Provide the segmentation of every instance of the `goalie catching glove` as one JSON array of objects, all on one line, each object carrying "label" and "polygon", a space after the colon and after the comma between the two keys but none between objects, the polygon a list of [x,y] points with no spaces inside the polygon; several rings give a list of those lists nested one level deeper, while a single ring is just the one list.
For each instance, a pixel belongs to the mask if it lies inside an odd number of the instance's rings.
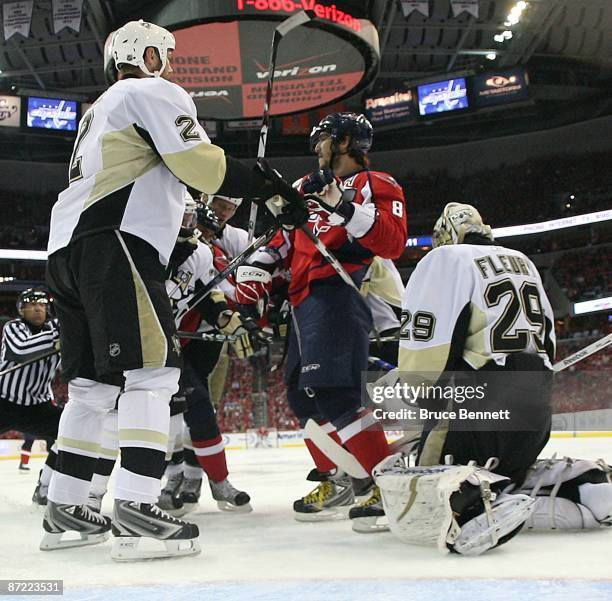
[{"label": "goalie catching glove", "polygon": [[248,358],[264,346],[270,343],[269,337],[259,328],[254,320],[244,317],[237,312],[225,311],[219,317],[218,322],[218,326],[221,332],[227,335],[237,336],[237,340],[231,343],[235,351],[238,358]]},{"label": "goalie catching glove", "polygon": [[329,213],[328,222],[332,225],[344,225],[352,218],[355,211],[355,205],[350,201],[354,194],[354,190],[347,191],[343,187],[341,182],[328,167],[310,175],[303,184],[302,188],[307,200],[314,200],[322,208]]}]

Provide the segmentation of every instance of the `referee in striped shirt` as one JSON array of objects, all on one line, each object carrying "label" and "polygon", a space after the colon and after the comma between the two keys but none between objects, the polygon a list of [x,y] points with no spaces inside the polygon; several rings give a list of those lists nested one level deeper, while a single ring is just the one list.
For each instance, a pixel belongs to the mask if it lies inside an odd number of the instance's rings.
[{"label": "referee in striped shirt", "polygon": [[[44,357],[8,374],[0,377],[0,432],[13,429],[47,437],[56,435],[60,412],[51,402],[53,395],[51,385],[59,366],[60,359],[58,353]],[[55,350],[59,337],[58,321],[49,317],[49,296],[42,290],[28,289],[20,294],[17,303],[19,318],[10,321],[6,324],[2,333],[2,342],[0,356],[0,372]]]},{"label": "referee in striped shirt", "polygon": [[[0,372],[32,360],[32,362],[6,375],[0,375],[0,433],[10,430],[24,431],[45,439],[56,439],[61,410],[51,403],[53,396],[51,385],[59,367],[60,357],[58,353],[48,356],[44,356],[58,347],[59,331],[57,320],[50,317],[50,298],[44,290],[27,289],[18,296],[17,306],[19,317],[6,323],[2,333],[2,342],[0,352]],[[49,448],[49,454],[41,475],[41,481],[45,489],[58,456]],[[33,500],[41,504],[46,503],[46,494],[37,499],[40,487],[38,485]]]}]

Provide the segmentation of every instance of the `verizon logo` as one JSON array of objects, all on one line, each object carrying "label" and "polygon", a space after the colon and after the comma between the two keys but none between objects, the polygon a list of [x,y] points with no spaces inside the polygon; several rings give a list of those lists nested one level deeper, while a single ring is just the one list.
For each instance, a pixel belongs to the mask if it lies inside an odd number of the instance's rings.
[{"label": "verizon logo", "polygon": [[[277,78],[300,77],[305,76],[332,72],[337,69],[337,64],[329,64],[327,65],[317,65],[310,67],[305,67],[295,66],[290,68],[274,70],[274,77]],[[257,71],[256,75],[258,79],[265,79],[269,76],[269,71]]]}]

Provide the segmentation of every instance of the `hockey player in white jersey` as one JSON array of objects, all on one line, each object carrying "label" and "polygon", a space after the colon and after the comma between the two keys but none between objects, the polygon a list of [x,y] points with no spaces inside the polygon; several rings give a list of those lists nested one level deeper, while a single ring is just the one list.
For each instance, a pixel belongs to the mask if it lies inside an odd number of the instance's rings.
[{"label": "hockey player in white jersey", "polygon": [[[510,484],[520,484],[549,438],[550,424],[551,369],[555,345],[553,313],[535,266],[524,254],[497,245],[475,207],[450,203],[434,228],[434,249],[419,262],[409,281],[403,297],[398,372],[405,383],[456,386],[459,375],[470,384],[487,386],[485,397],[475,397],[460,404],[445,399],[418,398],[419,407],[429,412],[421,440],[417,468],[406,467],[396,455],[382,463],[374,470],[392,531],[407,543],[430,544],[464,554],[479,554],[510,539],[518,532],[533,511],[533,499],[526,495],[502,493]],[[457,416],[460,408],[471,411],[511,409],[515,429],[477,428],[477,421],[462,422]],[[372,508],[372,515],[383,513],[381,506]]]},{"label": "hockey player in white jersey", "polygon": [[218,195],[202,195],[202,202],[204,202],[213,210],[219,221],[220,230],[213,240],[212,243],[222,249],[226,257],[231,260],[243,251],[249,245],[248,236],[248,232],[244,229],[229,224],[228,221],[235,215],[236,211],[242,202],[242,198],[235,198]]},{"label": "hockey player in white jersey", "polygon": [[[171,309],[165,288],[165,266],[173,249],[183,214],[183,183],[205,192],[234,196],[255,195],[260,203],[279,193],[286,199],[277,219],[300,224],[308,217],[302,199],[285,181],[268,182],[260,170],[250,170],[211,143],[198,121],[195,106],[188,94],[170,81],[175,40],[170,32],[153,24],[133,21],[120,28],[112,37],[111,51],[119,78],[82,117],[69,168],[69,187],[61,193],[52,211],[48,250],[47,283],[54,295],[61,328],[63,376],[69,383],[69,402],[61,418],[58,437],[59,463],[49,488],[47,512],[43,524],[46,534],[40,547],[46,550],[63,547],[62,534],[71,529],[81,533],[81,545],[104,540],[110,528],[110,520],[85,507],[105,414],[113,408],[122,380],[126,381],[118,404],[121,464],[116,483],[113,521],[114,545],[111,557],[118,560],[199,553],[198,527],[170,517],[156,506],[168,438],[169,400],[178,388],[180,356]],[[163,548],[153,553],[141,552],[137,545],[143,536],[163,542]]]},{"label": "hockey player in white jersey", "polygon": [[553,312],[534,264],[520,252],[496,245],[489,226],[484,225],[478,211],[470,205],[449,203],[434,228],[434,249],[417,266],[405,290],[399,356],[400,377],[415,382],[424,374],[431,382],[450,384],[449,375],[479,374],[472,381],[489,387],[480,399],[465,400],[464,410],[508,411],[511,421],[506,429],[478,427],[473,419],[463,426],[455,413],[439,419],[436,429],[430,419],[422,434],[417,468],[408,467],[398,454],[377,465],[374,473],[392,531],[406,543],[436,545],[440,549],[474,556],[509,540],[525,525],[536,528],[590,528],[612,523],[612,486],[609,467],[603,463],[580,460],[535,460],[549,438],[552,370],[555,346]]},{"label": "hockey player in white jersey", "polygon": [[375,257],[362,283],[361,291],[372,313],[374,327],[379,337],[383,339],[389,339],[377,342],[373,333],[371,337],[370,354],[392,365],[397,365],[397,341],[390,339],[397,336],[400,325],[399,314],[401,307],[401,299],[404,288],[401,277],[393,261],[379,257]]},{"label": "hockey player in white jersey", "polygon": [[[182,340],[184,360],[179,397],[185,399],[184,413],[178,410],[180,401],[174,399],[171,405],[171,441],[180,438],[183,414],[191,443],[185,453],[185,478],[177,477],[183,466],[170,463],[166,471],[168,480],[160,498],[160,506],[175,515],[181,515],[194,508],[198,501],[202,480],[202,469],[207,476],[211,492],[220,509],[231,511],[251,511],[249,494],[235,488],[230,482],[223,441],[210,396],[207,379],[219,356],[222,343]],[[193,218],[190,224],[184,221],[179,240],[185,239],[193,249],[188,257],[183,254],[166,285],[176,315],[181,315],[197,289],[207,284],[217,272],[213,260],[213,246],[198,239],[194,232],[196,226],[211,228],[218,234],[220,226],[211,207],[196,203],[187,192],[185,219]],[[239,337],[233,345],[241,355],[264,337],[253,321],[230,309],[222,291],[217,288],[202,302],[184,316],[176,325],[180,330],[217,331]],[[207,324],[212,324],[213,328],[201,328]]]}]

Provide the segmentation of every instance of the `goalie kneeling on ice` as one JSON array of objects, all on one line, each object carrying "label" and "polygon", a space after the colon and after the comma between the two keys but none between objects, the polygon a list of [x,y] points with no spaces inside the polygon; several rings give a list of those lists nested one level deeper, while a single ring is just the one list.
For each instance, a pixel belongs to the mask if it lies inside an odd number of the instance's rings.
[{"label": "goalie kneeling on ice", "polygon": [[478,555],[487,550],[505,543],[519,532],[533,510],[535,500],[525,494],[506,494],[501,491],[509,485],[509,479],[477,466],[466,466],[438,465],[423,467],[408,467],[402,454],[395,454],[385,459],[374,468],[373,476],[381,491],[385,513],[388,518],[391,531],[402,541],[409,544],[437,547],[442,553],[454,552],[466,555]]}]

